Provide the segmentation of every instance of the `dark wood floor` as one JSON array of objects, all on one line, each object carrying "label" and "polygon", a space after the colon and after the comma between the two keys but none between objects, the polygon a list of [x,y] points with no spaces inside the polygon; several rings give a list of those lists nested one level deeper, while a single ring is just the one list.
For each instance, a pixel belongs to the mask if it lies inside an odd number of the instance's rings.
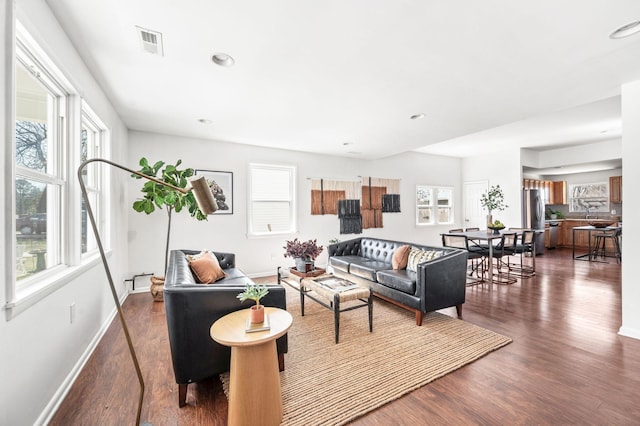
[{"label": "dark wood floor", "polygon": [[[640,425],[640,341],[617,335],[621,316],[621,269],[619,265],[573,261],[569,250],[557,249],[537,258],[538,276],[509,286],[469,287],[462,317],[467,321],[511,337],[513,343],[355,421],[356,425],[475,424],[561,424]],[[217,378],[191,386],[187,397],[188,406],[180,409],[177,403],[177,386],[174,381],[169,353],[163,303],[154,303],[148,293],[129,296],[124,308],[147,384],[142,420],[157,425],[226,425],[227,403]],[[115,320],[53,419],[50,425],[117,425],[134,423],[137,400],[138,386],[119,323]],[[442,311],[455,316],[455,308]],[[407,312],[407,321],[413,321],[412,315]]]}]

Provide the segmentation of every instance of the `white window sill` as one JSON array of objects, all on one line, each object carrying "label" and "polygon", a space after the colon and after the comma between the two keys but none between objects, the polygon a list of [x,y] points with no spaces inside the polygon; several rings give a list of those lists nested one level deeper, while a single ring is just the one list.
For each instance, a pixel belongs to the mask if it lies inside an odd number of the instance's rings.
[{"label": "white window sill", "polygon": [[[35,279],[33,283],[26,285],[16,284],[16,294],[13,300],[6,303],[5,308],[6,320],[8,321],[14,318],[52,293],[102,262],[98,253],[95,256],[87,257],[81,265],[69,267],[60,266],[43,273],[44,275]],[[106,256],[110,258],[110,251]]]}]

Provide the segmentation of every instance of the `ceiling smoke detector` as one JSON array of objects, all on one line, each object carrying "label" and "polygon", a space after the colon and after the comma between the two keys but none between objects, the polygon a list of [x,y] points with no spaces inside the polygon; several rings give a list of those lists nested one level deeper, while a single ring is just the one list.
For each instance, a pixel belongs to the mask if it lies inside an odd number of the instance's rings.
[{"label": "ceiling smoke detector", "polygon": [[141,41],[143,50],[151,54],[162,56],[164,56],[163,50],[162,33],[155,31],[136,26],[136,30],[138,31],[140,41]]}]

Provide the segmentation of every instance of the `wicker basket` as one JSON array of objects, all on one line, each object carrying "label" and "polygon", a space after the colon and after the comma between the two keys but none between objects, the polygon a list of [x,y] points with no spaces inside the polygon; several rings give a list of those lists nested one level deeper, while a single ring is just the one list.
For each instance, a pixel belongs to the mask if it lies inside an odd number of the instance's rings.
[{"label": "wicker basket", "polygon": [[163,277],[152,276],[150,279],[151,282],[150,291],[154,301],[159,302],[163,302],[163,291],[165,278]]}]

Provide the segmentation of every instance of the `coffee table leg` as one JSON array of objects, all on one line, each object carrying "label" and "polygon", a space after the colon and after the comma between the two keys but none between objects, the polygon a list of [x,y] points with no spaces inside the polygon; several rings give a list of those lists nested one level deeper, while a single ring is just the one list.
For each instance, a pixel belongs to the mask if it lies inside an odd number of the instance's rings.
[{"label": "coffee table leg", "polygon": [[334,312],[335,334],[335,344],[339,343],[339,334],[340,312],[340,303],[339,296],[336,292],[336,294],[334,294],[334,302],[333,306]]},{"label": "coffee table leg", "polygon": [[304,305],[305,299],[304,297],[305,293],[302,286],[302,282],[300,282],[299,292],[300,294],[301,313],[301,316],[304,316]]},{"label": "coffee table leg", "polygon": [[373,308],[373,295],[371,289],[370,292],[368,300],[368,307],[369,323],[369,327],[371,333],[373,329],[373,314],[372,310]]}]

